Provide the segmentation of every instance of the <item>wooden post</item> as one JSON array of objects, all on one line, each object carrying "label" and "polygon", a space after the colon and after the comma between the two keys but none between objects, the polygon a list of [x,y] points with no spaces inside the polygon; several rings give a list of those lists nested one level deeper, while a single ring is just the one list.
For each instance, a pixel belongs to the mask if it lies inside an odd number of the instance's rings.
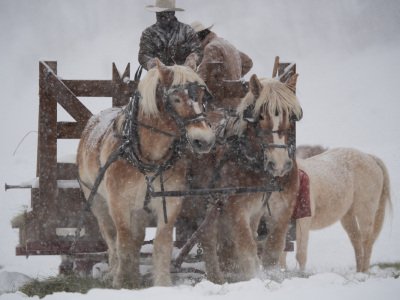
[{"label": "wooden post", "polygon": [[[280,81],[284,83],[288,82],[292,76],[296,76],[296,64],[294,63],[280,63],[279,61],[279,57],[277,57],[278,61],[277,70],[277,74],[275,75],[279,76]],[[293,120],[291,121],[292,125],[292,132],[290,133],[291,137],[290,137],[292,142],[294,146],[294,154],[295,156],[296,144],[296,121]],[[296,89],[295,85],[293,88],[293,92],[295,93]],[[274,61],[277,62],[277,60]],[[274,68],[275,70],[275,65]]]},{"label": "wooden post", "polygon": [[38,227],[39,239],[51,236],[55,236],[55,228],[47,221],[51,220],[51,215],[55,210],[55,205],[57,194],[57,104],[57,100],[53,99],[48,91],[47,80],[50,71],[57,72],[57,62],[39,62],[39,107],[38,152],[38,165],[37,174],[39,178],[39,196],[32,205],[33,210],[36,214],[36,219],[38,222]]},{"label": "wooden post", "polygon": [[129,88],[130,74],[130,65],[129,63],[121,77],[118,70],[114,62],[112,65],[112,88],[113,92],[112,101],[112,106],[115,107],[120,107],[125,105],[129,103],[129,99],[132,95],[130,92]]},{"label": "wooden post", "polygon": [[279,56],[276,56],[275,58],[273,70],[272,74],[272,78],[275,78],[277,75],[279,63]]}]

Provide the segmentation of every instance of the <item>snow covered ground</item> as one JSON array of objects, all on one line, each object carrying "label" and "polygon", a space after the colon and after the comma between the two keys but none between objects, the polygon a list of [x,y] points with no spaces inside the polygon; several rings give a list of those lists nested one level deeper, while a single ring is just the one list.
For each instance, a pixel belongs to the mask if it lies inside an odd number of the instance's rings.
[{"label": "snow covered ground", "polygon": [[[372,263],[400,262],[400,193],[398,189],[400,180],[400,141],[398,116],[400,112],[399,82],[400,58],[400,2],[396,0],[337,0],[333,1],[299,0],[254,0],[249,3],[236,0],[177,1],[177,6],[185,8],[187,12],[177,13],[178,18],[187,23],[197,20],[215,25],[213,29],[252,57],[254,62],[252,73],[262,76],[270,76],[275,55],[280,55],[283,60],[296,61],[299,74],[298,93],[305,116],[298,124],[298,144],[320,144],[326,147],[353,147],[379,156],[386,164],[391,175],[393,211],[387,219],[373,250]],[[0,0],[0,57],[1,115],[0,182],[14,184],[30,181],[35,177],[38,104],[38,60],[57,60],[59,76],[69,79],[109,79],[111,75],[111,63],[115,62],[121,71],[129,61],[133,71],[137,66],[138,43],[141,31],[156,20],[154,15],[142,7],[154,1],[108,0]],[[311,234],[307,271],[314,275],[308,278],[291,278],[279,283],[266,279],[255,279],[251,281],[220,286],[204,281],[195,286],[185,285],[169,288],[154,288],[138,291],[91,290],[87,295],[60,293],[49,296],[45,299],[104,299],[114,297],[121,299],[139,297],[173,299],[189,298],[236,299],[247,297],[277,299],[302,299],[321,297],[328,299],[378,299],[397,299],[400,292],[400,280],[393,277],[393,270],[382,270],[374,266],[369,274],[355,274],[353,249],[341,226],[337,225]],[[16,257],[14,250],[18,242],[18,231],[11,229],[10,220],[29,205],[30,193],[26,190],[13,190],[6,193],[2,189],[0,196],[0,299],[27,299],[20,293],[3,293],[11,290],[27,277],[40,278],[57,274],[60,257]],[[75,151],[76,143],[60,142],[59,158],[68,156]],[[86,100],[89,108],[96,112],[110,105],[110,100]],[[59,120],[71,120],[60,108]],[[296,268],[294,257],[289,255],[289,268]],[[20,140],[29,133],[20,145]]]}]

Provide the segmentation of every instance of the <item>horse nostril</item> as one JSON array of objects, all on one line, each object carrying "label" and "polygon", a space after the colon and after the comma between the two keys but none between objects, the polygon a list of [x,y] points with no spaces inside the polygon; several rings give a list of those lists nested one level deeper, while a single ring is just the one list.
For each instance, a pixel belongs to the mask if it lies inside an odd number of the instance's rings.
[{"label": "horse nostril", "polygon": [[267,164],[267,169],[270,170],[274,170],[276,165],[275,162],[271,161],[270,160]]},{"label": "horse nostril", "polygon": [[194,140],[193,141],[193,145],[198,149],[202,149],[203,145],[202,141],[201,141],[197,139],[196,139]]},{"label": "horse nostril", "polygon": [[285,163],[285,169],[288,170],[292,169],[293,163],[292,161],[289,161]]}]

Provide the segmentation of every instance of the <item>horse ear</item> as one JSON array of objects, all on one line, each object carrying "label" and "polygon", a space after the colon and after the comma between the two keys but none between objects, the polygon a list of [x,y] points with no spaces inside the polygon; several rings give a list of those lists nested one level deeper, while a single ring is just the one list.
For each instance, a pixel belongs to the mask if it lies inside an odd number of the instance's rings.
[{"label": "horse ear", "polygon": [[197,67],[196,63],[196,59],[194,58],[196,58],[194,53],[190,54],[186,59],[184,65],[190,68],[194,71],[196,72]]},{"label": "horse ear", "polygon": [[158,59],[156,57],[156,66],[158,70],[160,76],[159,76],[161,84],[168,87],[172,84],[173,80],[173,72]]},{"label": "horse ear", "polygon": [[292,75],[286,83],[286,85],[289,89],[295,93],[296,91],[297,77],[298,79],[299,74],[295,73],[297,74]]},{"label": "horse ear", "polygon": [[250,79],[249,84],[249,89],[253,95],[257,98],[259,97],[262,89],[262,86],[256,74],[253,74]]}]

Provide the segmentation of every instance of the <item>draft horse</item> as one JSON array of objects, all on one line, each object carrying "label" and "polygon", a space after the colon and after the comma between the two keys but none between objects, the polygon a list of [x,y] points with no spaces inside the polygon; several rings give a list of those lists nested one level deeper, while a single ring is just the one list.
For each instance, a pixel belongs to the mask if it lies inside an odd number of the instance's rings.
[{"label": "draft horse", "polygon": [[340,221],[348,235],[355,251],[356,267],[356,272],[368,272],[373,245],[379,234],[383,225],[386,207],[391,207],[390,192],[390,181],[388,172],[382,160],[375,156],[350,148],[336,148],[304,160],[300,159],[297,160],[299,167],[307,173],[310,179],[310,193],[311,217],[298,219],[296,229],[296,257],[301,271],[305,270],[307,255],[307,249],[309,237],[309,231],[321,229]]},{"label": "draft horse", "polygon": [[273,179],[282,187],[282,192],[271,192],[277,196],[272,202],[269,198],[270,193],[261,192],[229,195],[224,203],[219,217],[215,220],[213,229],[206,232],[203,236],[202,244],[204,249],[207,275],[210,280],[217,282],[247,280],[256,277],[260,270],[260,261],[258,257],[257,232],[261,217],[267,212],[272,212],[269,221],[269,233],[262,257],[263,266],[267,268],[278,264],[280,254],[283,250],[286,234],[295,203],[298,186],[297,167],[294,159],[293,142],[293,122],[301,118],[303,112],[293,90],[297,80],[297,73],[285,84],[276,79],[259,79],[254,74],[249,80],[249,91],[243,99],[237,110],[239,116],[229,119],[225,134],[227,139],[225,145],[219,147],[216,161],[220,162],[218,172],[218,178],[213,179],[215,186],[267,186]]},{"label": "draft horse", "polygon": [[203,115],[203,106],[207,97],[207,89],[202,79],[188,66],[165,66],[158,61],[156,68],[151,69],[139,83],[137,92],[128,105],[121,109],[116,108],[106,110],[91,118],[83,132],[78,149],[77,161],[80,179],[85,196],[89,197],[91,189],[95,183],[100,168],[107,164],[109,157],[119,151],[121,156],[108,167],[95,195],[91,208],[98,221],[101,232],[108,246],[111,271],[114,288],[128,287],[140,288],[139,260],[141,247],[144,240],[146,225],[151,216],[156,218],[157,226],[153,254],[153,277],[155,285],[171,285],[170,267],[173,243],[172,235],[174,224],[181,207],[182,201],[181,197],[170,197],[165,203],[159,198],[149,199],[149,183],[154,190],[182,190],[185,186],[187,160],[182,158],[187,148],[198,153],[207,153],[214,144],[215,136]]}]

